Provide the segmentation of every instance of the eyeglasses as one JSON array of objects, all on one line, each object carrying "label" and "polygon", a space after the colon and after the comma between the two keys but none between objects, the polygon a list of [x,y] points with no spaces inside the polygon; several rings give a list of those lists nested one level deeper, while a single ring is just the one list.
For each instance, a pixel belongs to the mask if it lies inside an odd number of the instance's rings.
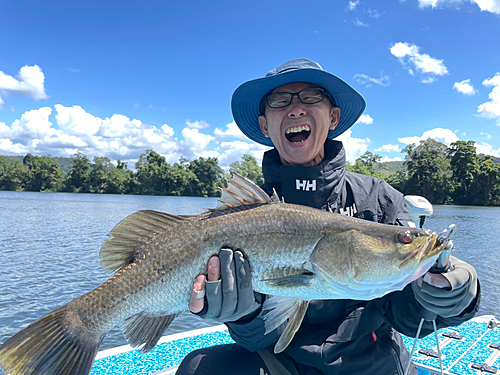
[{"label": "eyeglasses", "polygon": [[318,87],[304,89],[297,93],[293,93],[281,92],[272,94],[267,97],[266,101],[270,108],[283,108],[289,106],[292,102],[294,96],[297,96],[300,102],[304,104],[315,104],[320,102],[324,100],[326,95],[334,106],[335,104],[333,99],[326,90]]}]

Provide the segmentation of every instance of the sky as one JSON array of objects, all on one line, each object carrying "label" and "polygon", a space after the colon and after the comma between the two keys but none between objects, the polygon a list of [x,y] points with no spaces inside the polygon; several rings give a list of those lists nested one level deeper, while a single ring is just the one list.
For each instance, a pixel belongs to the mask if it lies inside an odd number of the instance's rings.
[{"label": "sky", "polygon": [[79,151],[90,157],[102,156],[127,162],[130,170],[145,151],[152,148],[173,164],[181,158],[216,157],[224,169],[247,153],[261,162],[263,152],[269,149],[246,138],[235,125],[230,108],[231,94],[241,83],[261,77],[288,59],[304,57],[318,62],[326,70],[340,77],[363,95],[367,103],[365,112],[354,126],[338,138],[344,142],[350,164],[367,151],[381,155],[383,161],[404,160],[405,153],[401,152],[407,145],[431,138],[449,145],[457,140],[474,141],[478,152],[500,157],[500,0],[426,0],[342,1],[323,0],[187,1],[155,0],[17,1],[0,0],[0,155],[34,155],[71,156]]}]

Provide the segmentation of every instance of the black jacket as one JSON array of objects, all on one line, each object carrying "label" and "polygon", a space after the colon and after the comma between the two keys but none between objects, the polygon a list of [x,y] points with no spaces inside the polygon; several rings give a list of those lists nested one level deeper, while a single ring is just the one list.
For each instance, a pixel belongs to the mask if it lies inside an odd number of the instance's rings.
[{"label": "black jacket", "polygon": [[[359,374],[382,375],[403,374],[409,359],[409,355],[398,332],[414,337],[420,320],[419,307],[409,284],[405,289],[371,301],[341,300],[319,300],[311,301],[301,326],[285,352],[295,360],[301,374]],[[266,152],[263,162],[263,171],[266,183],[263,187],[269,194],[274,190],[289,203],[297,203],[378,222],[397,225],[414,226],[404,203],[404,196],[382,180],[345,171],[345,152],[341,142],[327,140],[325,147],[325,159],[314,167],[295,167],[282,165],[276,149]],[[230,334],[237,343],[251,351],[259,350],[274,344],[282,333],[284,326],[266,335],[263,320],[258,316],[249,321],[242,320],[234,323],[227,323]],[[460,316],[451,318],[438,317],[436,321],[438,328],[458,325],[473,317],[479,307],[479,296]],[[431,322],[425,322],[421,335],[426,335],[432,332]],[[416,375],[417,371],[412,364],[410,374]]]}]

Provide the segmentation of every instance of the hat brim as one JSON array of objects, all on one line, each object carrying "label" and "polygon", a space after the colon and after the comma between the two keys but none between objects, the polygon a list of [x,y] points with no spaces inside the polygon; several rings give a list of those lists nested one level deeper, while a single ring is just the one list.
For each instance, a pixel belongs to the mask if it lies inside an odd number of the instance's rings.
[{"label": "hat brim", "polygon": [[330,130],[328,134],[328,138],[334,138],[345,132],[356,122],[363,112],[366,106],[364,98],[354,89],[344,81],[332,74],[322,70],[308,68],[310,69],[299,69],[278,74],[273,76],[261,78],[246,82],[237,88],[233,94],[231,104],[232,111],[234,120],[242,132],[248,137],[254,141],[261,144],[273,147],[272,141],[262,133],[258,122],[259,112],[259,104],[263,96],[270,91],[280,86],[294,82],[305,82],[315,84],[324,88],[331,94],[340,110],[341,115],[339,123],[334,130]]}]

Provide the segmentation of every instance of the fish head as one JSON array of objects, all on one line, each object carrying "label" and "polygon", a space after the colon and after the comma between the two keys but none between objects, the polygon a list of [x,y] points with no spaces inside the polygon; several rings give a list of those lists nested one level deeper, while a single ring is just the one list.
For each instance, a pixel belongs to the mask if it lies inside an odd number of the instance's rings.
[{"label": "fish head", "polygon": [[401,290],[408,284],[421,276],[430,269],[448,243],[434,231],[428,229],[406,228],[368,222],[362,223],[358,220],[357,224],[339,231],[332,231],[326,234],[317,244],[310,257],[312,269],[325,290],[332,294],[332,298],[342,298],[366,300],[380,297],[392,291]]}]

